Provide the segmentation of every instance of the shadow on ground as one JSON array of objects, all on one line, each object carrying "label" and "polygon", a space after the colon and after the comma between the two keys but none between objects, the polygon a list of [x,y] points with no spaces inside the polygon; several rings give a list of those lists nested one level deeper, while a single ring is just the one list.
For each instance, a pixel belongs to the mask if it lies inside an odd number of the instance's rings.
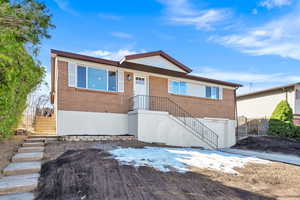
[{"label": "shadow on ground", "polygon": [[196,199],[207,200],[217,199],[224,200],[270,200],[275,198],[267,197],[247,191],[231,187],[226,186],[203,175],[195,173],[187,173],[183,174],[174,172],[163,173],[150,167],[142,167],[136,168],[132,166],[124,165],[120,165],[116,160],[112,159],[108,153],[98,149],[87,149],[85,150],[69,150],[55,160],[49,161],[42,166],[36,200],[99,200],[103,199],[112,200],[170,200],[192,200]]}]

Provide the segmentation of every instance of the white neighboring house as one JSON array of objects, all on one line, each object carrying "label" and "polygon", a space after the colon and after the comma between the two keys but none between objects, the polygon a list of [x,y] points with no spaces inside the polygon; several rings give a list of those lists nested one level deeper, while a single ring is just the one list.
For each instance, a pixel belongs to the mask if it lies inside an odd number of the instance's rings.
[{"label": "white neighboring house", "polygon": [[279,102],[283,100],[287,100],[293,111],[295,123],[300,124],[300,83],[291,84],[282,86],[254,92],[237,96],[237,110],[238,116],[244,116],[248,118],[270,118],[275,108]]}]

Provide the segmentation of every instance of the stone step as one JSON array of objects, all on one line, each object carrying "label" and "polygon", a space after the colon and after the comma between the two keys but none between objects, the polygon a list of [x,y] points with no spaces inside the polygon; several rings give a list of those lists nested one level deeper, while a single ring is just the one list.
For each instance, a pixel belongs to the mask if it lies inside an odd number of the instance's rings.
[{"label": "stone step", "polygon": [[34,200],[34,194],[29,192],[27,193],[20,193],[12,194],[4,195],[0,195],[0,200]]},{"label": "stone step", "polygon": [[37,188],[39,175],[38,173],[35,173],[33,174],[16,175],[10,176],[6,176],[0,179],[0,195],[15,193],[30,192]]},{"label": "stone step", "polygon": [[33,152],[31,153],[18,153],[13,156],[12,159],[13,162],[23,162],[34,161],[38,161],[42,160],[43,156],[43,152]]},{"label": "stone step", "polygon": [[35,161],[37,162],[20,162],[10,163],[3,171],[4,175],[8,176],[13,175],[28,174],[35,173],[39,173],[41,168],[41,162]]},{"label": "stone step", "polygon": [[31,143],[36,142],[44,142],[46,138],[28,138],[24,141],[27,142]]},{"label": "stone step", "polygon": [[44,146],[44,142],[36,142],[30,143],[32,142],[28,143],[30,142],[25,142],[24,144],[23,142],[23,147],[40,147]]},{"label": "stone step", "polygon": [[20,147],[18,150],[19,153],[25,153],[40,152],[44,152],[44,147]]}]

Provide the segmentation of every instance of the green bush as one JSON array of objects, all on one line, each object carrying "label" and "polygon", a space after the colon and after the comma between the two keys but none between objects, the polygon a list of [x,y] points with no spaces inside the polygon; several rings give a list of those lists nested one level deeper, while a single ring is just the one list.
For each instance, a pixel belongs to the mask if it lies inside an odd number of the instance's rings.
[{"label": "green bush", "polygon": [[269,128],[268,130],[269,134],[285,137],[293,138],[297,138],[300,137],[300,127],[294,125],[293,120],[293,112],[290,106],[287,101],[281,101],[276,107],[269,121]]},{"label": "green bush", "polygon": [[13,130],[17,125],[22,116],[23,111],[26,107],[27,97],[29,93],[33,91],[38,84],[42,81],[44,73],[44,68],[40,67],[26,51],[22,43],[18,42],[9,34],[0,34],[0,89],[1,93],[0,98],[0,138],[5,138],[10,137]]},{"label": "green bush", "polygon": [[23,111],[26,107],[27,97],[29,93],[33,91],[42,80],[44,75],[44,68],[40,66],[39,62],[35,60],[37,54],[39,49],[36,45],[39,45],[42,38],[49,38],[48,32],[48,28],[54,27],[50,22],[51,18],[45,5],[44,4],[34,0],[20,0],[16,1],[0,0],[0,139],[10,137],[13,130],[17,125],[22,116]]},{"label": "green bush", "polygon": [[281,101],[276,107],[272,114],[271,119],[274,119],[286,122],[293,122],[293,113],[292,109],[287,101]]}]

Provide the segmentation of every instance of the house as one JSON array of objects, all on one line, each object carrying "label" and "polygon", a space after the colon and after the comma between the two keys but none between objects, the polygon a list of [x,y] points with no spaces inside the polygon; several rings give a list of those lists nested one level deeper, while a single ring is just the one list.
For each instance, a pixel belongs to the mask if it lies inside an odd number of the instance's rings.
[{"label": "house", "polygon": [[56,50],[51,50],[52,75],[51,84],[51,100],[54,105],[56,120],[56,132],[57,136],[81,135],[134,135],[140,140],[146,142],[154,142],[177,146],[201,146],[209,148],[226,147],[233,145],[235,141],[236,116],[235,95],[236,89],[242,85],[238,84],[191,75],[192,70],[162,51],[158,51],[125,56],[121,61],[115,61],[103,59]]},{"label": "house", "polygon": [[285,100],[289,103],[293,111],[295,122],[299,124],[300,122],[300,83],[295,83],[293,84],[285,85],[264,90],[254,92],[237,96],[237,104],[238,116],[243,116],[254,119],[257,118],[270,118],[275,108],[280,101]]}]

